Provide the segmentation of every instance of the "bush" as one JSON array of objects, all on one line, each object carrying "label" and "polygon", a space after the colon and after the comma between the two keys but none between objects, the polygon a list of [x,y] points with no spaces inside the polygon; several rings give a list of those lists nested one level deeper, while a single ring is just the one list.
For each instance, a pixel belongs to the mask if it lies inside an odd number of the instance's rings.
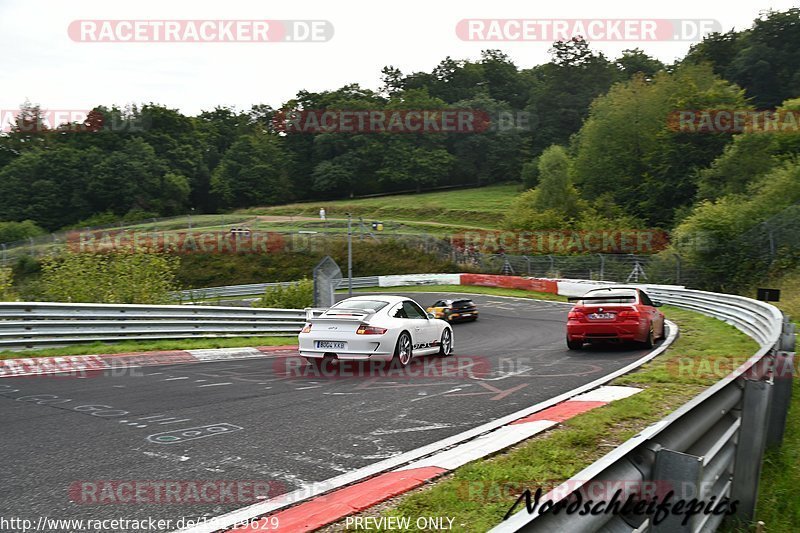
[{"label": "bush", "polygon": [[313,281],[303,277],[303,279],[286,287],[281,286],[269,287],[266,290],[260,301],[255,303],[253,307],[273,308],[302,309],[313,305]]},{"label": "bush", "polygon": [[131,304],[162,304],[171,302],[170,292],[175,290],[175,276],[179,262],[178,258],[167,254],[149,253],[143,251],[131,252],[120,252],[95,254],[85,253],[71,253],[62,257],[45,259],[42,265],[42,274],[40,282],[42,297],[49,301],[64,302],[81,302]]},{"label": "bush", "polygon": [[0,243],[9,243],[26,239],[30,237],[34,237],[45,234],[45,230],[38,226],[32,220],[26,220],[21,222],[0,222]]},{"label": "bush", "polygon": [[4,267],[0,267],[0,301],[9,301],[13,300],[17,297],[12,290],[13,282],[13,272],[11,268]]}]

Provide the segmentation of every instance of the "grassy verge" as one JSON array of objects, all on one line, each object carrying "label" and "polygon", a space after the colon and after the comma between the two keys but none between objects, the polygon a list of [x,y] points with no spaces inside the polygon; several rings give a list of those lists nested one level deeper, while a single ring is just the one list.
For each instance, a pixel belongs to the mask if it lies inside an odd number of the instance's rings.
[{"label": "grassy verge", "polygon": [[[522,298],[542,300],[567,302],[566,297],[553,294],[514,289],[510,289],[490,287],[451,285],[438,285],[434,286],[410,286],[388,287],[365,289],[354,289],[354,292],[389,292],[393,293],[402,292],[432,292],[455,293],[466,293],[481,294]],[[346,292],[347,289],[338,291],[339,292]]]},{"label": "grassy verge", "polygon": [[785,531],[797,531],[800,526],[800,503],[797,490],[800,485],[800,382],[794,379],[792,400],[783,443],[781,449],[767,451],[760,481],[756,518],[765,523],[766,531],[772,532]]},{"label": "grassy verge", "polygon": [[296,336],[281,337],[273,336],[271,337],[246,337],[224,338],[156,340],[150,341],[134,341],[114,343],[102,343],[82,344],[64,347],[40,349],[21,351],[0,351],[0,360],[5,359],[37,357],[50,357],[84,355],[128,353],[133,352],[159,351],[199,349],[285,345],[296,344]]},{"label": "grassy verge", "polygon": [[429,221],[439,221],[447,224],[496,228],[503,219],[505,213],[519,192],[519,184],[503,184],[479,188],[379,197],[353,200],[325,201],[260,208],[251,208],[240,211],[236,214],[265,215],[292,215],[318,217],[319,208],[324,207],[328,217],[337,218],[344,217],[348,212],[354,215],[380,220]]},{"label": "grassy verge", "polygon": [[[661,418],[718,380],[719,376],[689,370],[681,372],[677,361],[686,358],[693,360],[713,359],[743,361],[757,350],[756,343],[733,327],[712,318],[675,308],[665,307],[665,314],[681,327],[681,335],[672,347],[664,354],[635,372],[619,378],[611,384],[641,387],[643,392],[568,420],[557,429],[535,437],[501,454],[463,466],[439,481],[369,512],[389,516],[406,516],[414,520],[421,516],[451,517],[456,531],[485,531],[496,525],[524,489],[549,486],[569,478],[650,424]],[[342,522],[332,529],[342,529]]]}]

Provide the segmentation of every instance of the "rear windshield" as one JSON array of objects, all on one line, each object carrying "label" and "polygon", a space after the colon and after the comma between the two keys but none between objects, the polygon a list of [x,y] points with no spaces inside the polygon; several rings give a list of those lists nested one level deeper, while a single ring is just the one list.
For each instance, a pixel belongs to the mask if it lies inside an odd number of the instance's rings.
[{"label": "rear windshield", "polygon": [[583,296],[587,298],[579,301],[578,303],[584,305],[617,304],[632,304],[636,302],[636,296],[634,292],[603,293],[604,292],[590,292]]},{"label": "rear windshield", "polygon": [[384,301],[362,300],[346,300],[335,303],[330,310],[335,310],[336,308],[345,309],[358,309],[372,312],[376,312],[386,306],[389,303]]},{"label": "rear windshield", "polygon": [[453,307],[459,308],[466,307],[470,307],[474,306],[474,304],[472,300],[466,299],[464,300],[458,300],[453,302]]}]

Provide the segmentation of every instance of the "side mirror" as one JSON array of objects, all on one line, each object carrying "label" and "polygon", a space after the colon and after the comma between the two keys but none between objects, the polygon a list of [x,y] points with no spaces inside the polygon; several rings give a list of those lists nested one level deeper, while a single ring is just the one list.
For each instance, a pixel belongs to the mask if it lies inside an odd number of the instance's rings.
[{"label": "side mirror", "polygon": [[654,307],[660,307],[664,304],[662,302],[658,301],[654,301],[652,302]]},{"label": "side mirror", "polygon": [[435,319],[436,317],[434,313],[430,312],[428,312],[427,315],[428,319]]}]

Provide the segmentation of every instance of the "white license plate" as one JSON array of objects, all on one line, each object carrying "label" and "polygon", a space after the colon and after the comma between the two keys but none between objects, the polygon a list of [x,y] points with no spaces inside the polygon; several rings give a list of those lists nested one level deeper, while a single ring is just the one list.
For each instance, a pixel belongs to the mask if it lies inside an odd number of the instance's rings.
[{"label": "white license plate", "polygon": [[472,313],[462,313],[461,316],[465,317],[469,317],[472,316]]},{"label": "white license plate", "polygon": [[614,313],[593,313],[588,315],[588,318],[592,320],[605,320],[612,319],[616,318]]},{"label": "white license plate", "polygon": [[316,341],[316,347],[320,349],[335,349],[342,350],[346,349],[346,342],[326,341]]}]

